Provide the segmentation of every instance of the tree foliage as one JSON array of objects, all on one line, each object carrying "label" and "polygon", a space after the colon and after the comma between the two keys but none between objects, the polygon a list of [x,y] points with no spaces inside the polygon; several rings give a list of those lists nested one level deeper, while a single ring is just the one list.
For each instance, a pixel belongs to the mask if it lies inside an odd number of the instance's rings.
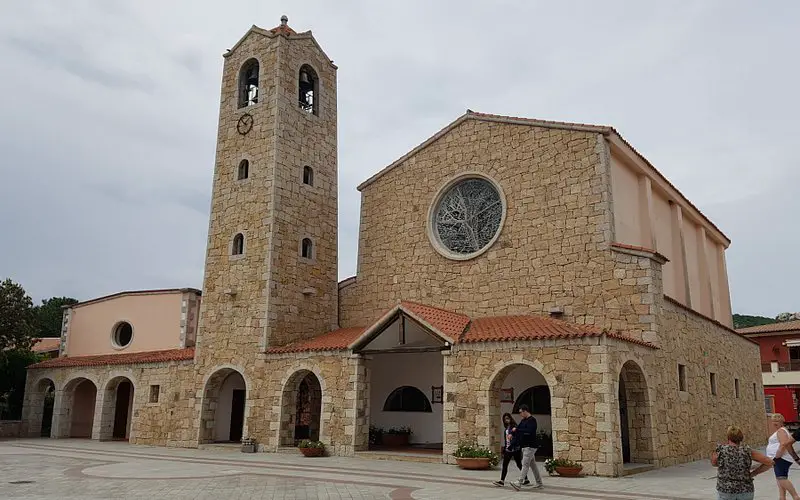
[{"label": "tree foliage", "polygon": [[27,370],[27,366],[40,360],[38,355],[27,349],[13,349],[0,354],[0,419],[17,420],[21,418]]},{"label": "tree foliage", "polygon": [[733,326],[737,329],[776,323],[776,320],[772,318],[761,316],[747,315],[737,314],[733,314]]},{"label": "tree foliage", "polygon": [[31,347],[36,330],[36,320],[32,300],[21,286],[9,279],[0,283],[0,355],[7,350],[13,348],[27,350]]},{"label": "tree foliage", "polygon": [[68,297],[54,297],[43,300],[41,305],[35,307],[37,337],[59,338],[61,335],[63,313],[62,306],[76,304],[78,300]]}]

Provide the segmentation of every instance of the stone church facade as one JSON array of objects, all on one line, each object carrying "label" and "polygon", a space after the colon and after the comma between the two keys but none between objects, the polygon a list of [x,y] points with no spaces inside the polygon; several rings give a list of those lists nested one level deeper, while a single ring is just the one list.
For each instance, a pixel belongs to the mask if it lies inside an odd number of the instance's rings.
[{"label": "stone church facade", "polygon": [[361,209],[357,275],[337,284],[337,69],[310,33],[295,33],[284,20],[272,31],[254,27],[225,54],[206,264],[202,294],[192,289],[128,292],[78,304],[65,311],[61,356],[29,368],[24,421],[27,435],[126,440],[138,444],[189,447],[254,438],[262,451],[274,451],[305,438],[322,440],[332,455],[353,455],[371,449],[371,428],[411,427],[411,445],[442,450],[442,460],[450,463],[459,438],[498,448],[501,414],[527,402],[552,440],[552,454],[582,462],[586,474],[621,475],[627,463],[659,467],[705,457],[730,423],[742,426],[750,443],[764,442],[764,404],[757,345],[733,332],[724,251],[731,242],[612,128],[468,112],[359,186]]}]

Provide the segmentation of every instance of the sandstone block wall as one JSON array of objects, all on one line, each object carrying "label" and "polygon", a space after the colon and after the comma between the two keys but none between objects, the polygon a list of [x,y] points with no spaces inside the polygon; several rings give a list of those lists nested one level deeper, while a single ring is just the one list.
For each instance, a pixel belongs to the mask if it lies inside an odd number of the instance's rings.
[{"label": "sandstone block wall", "polygon": [[[144,365],[132,365],[39,369],[29,369],[26,384],[22,436],[38,437],[41,431],[44,396],[49,380],[55,385],[55,396],[52,428],[53,437],[69,437],[70,421],[73,410],[71,394],[79,380],[86,379],[92,382],[97,389],[95,403],[92,435],[93,439],[110,439],[113,427],[116,383],[127,378],[133,386],[134,392],[129,441],[136,444],[184,447],[197,447],[195,422],[194,371],[190,361]],[[150,385],[159,385],[159,399],[154,404],[150,402]]]}]

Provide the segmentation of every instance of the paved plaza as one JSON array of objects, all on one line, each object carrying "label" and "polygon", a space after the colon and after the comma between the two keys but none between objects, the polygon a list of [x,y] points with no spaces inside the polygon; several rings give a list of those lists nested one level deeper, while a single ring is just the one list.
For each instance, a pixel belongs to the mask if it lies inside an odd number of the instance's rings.
[{"label": "paved plaza", "polygon": [[[715,469],[704,461],[618,478],[587,477],[574,479],[545,476],[545,489],[517,493],[509,487],[498,488],[489,484],[499,476],[499,471],[463,471],[451,465],[336,457],[308,458],[291,454],[243,454],[227,449],[223,451],[148,447],[118,442],[99,442],[87,440],[31,440],[0,441],[0,498],[158,498],[287,499],[464,499],[507,498],[629,500],[704,499],[715,498]],[[766,473],[756,479],[756,498],[771,499],[777,496],[772,474]]]}]

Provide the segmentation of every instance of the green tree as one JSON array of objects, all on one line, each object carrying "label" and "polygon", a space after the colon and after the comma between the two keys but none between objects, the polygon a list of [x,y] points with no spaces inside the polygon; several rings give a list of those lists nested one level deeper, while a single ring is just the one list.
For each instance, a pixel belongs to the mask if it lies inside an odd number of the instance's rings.
[{"label": "green tree", "polygon": [[733,324],[735,329],[757,326],[776,323],[776,319],[762,316],[745,315],[737,314],[733,314]]},{"label": "green tree", "polygon": [[9,279],[0,283],[0,418],[7,418],[16,419],[20,418],[25,385],[26,367],[38,359],[36,355],[30,350],[36,330],[35,314],[32,300],[26,293],[23,287]]},{"label": "green tree", "polygon": [[32,300],[21,286],[9,279],[0,283],[0,355],[10,349],[30,350],[36,330],[35,315]]},{"label": "green tree", "polygon": [[40,360],[38,355],[27,349],[13,349],[0,354],[0,419],[17,420],[21,418],[27,371],[27,366]]},{"label": "green tree", "polygon": [[68,297],[53,297],[48,299],[43,300],[41,305],[35,307],[37,337],[46,337],[57,338],[61,336],[63,312],[62,306],[76,304],[78,300]]}]

